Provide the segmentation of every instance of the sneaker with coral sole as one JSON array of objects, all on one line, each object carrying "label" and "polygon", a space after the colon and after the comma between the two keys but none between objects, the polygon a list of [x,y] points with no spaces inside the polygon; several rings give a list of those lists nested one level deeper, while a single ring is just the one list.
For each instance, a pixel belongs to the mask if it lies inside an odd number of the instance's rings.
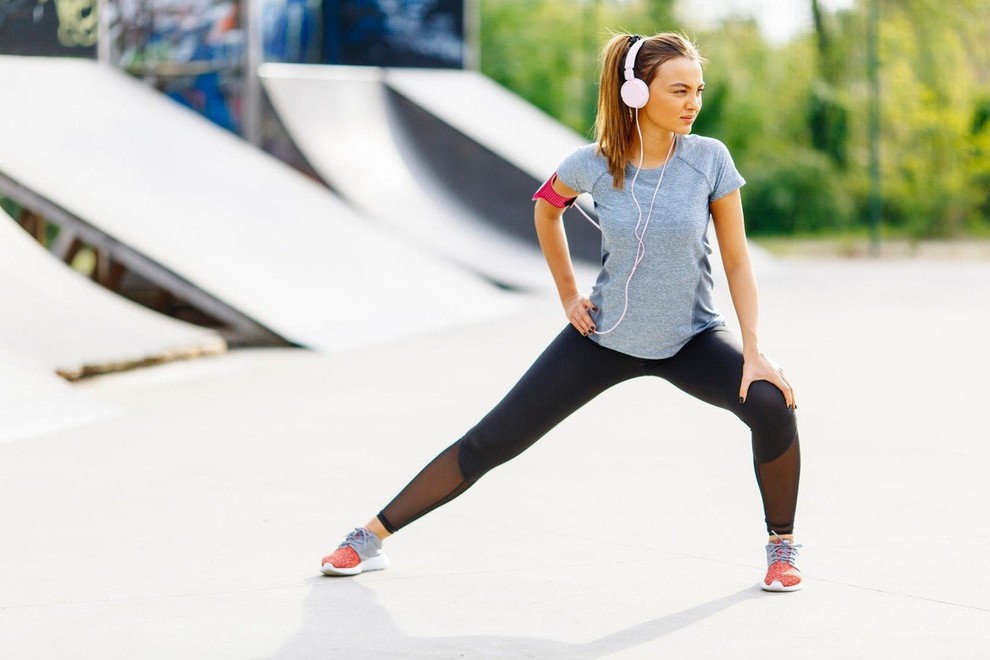
[{"label": "sneaker with coral sole", "polygon": [[321,564],[321,571],[324,575],[333,576],[353,576],[367,571],[382,570],[388,568],[389,560],[382,550],[382,541],[372,532],[364,528],[357,528],[350,532],[334,553],[323,558]]}]

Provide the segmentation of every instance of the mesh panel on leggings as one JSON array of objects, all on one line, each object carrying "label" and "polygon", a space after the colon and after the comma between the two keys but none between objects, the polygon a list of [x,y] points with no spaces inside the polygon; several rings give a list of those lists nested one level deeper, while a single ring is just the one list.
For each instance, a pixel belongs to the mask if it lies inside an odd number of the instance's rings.
[{"label": "mesh panel on leggings", "polygon": [[388,530],[393,533],[434,509],[452,500],[472,486],[463,478],[458,462],[459,443],[455,443],[442,452],[421,471],[382,511],[379,517]]},{"label": "mesh panel on leggings", "polygon": [[800,468],[800,451],[798,438],[795,434],[793,441],[785,452],[777,458],[766,463],[755,463],[756,475],[763,501],[768,532],[775,532],[779,534],[789,534],[793,533],[798,491]]}]

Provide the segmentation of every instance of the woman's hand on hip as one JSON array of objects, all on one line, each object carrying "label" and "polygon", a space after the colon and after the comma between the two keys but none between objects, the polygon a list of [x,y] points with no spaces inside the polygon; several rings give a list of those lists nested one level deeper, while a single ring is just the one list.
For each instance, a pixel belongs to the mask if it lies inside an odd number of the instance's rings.
[{"label": "woman's hand on hip", "polygon": [[581,295],[576,295],[563,303],[564,310],[569,321],[582,335],[587,336],[594,333],[596,329],[595,324],[588,311],[597,311],[597,307],[592,304],[589,298]]},{"label": "woman's hand on hip", "polygon": [[741,403],[745,401],[750,384],[755,381],[764,380],[773,384],[783,393],[787,407],[796,409],[796,403],[794,391],[789,382],[784,375],[783,369],[760,352],[757,357],[744,359],[743,372],[739,395]]}]

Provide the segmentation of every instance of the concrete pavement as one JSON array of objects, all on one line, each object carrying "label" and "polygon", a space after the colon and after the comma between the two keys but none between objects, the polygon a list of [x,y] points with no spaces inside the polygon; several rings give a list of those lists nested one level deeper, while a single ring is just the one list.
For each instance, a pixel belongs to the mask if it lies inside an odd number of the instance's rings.
[{"label": "concrete pavement", "polygon": [[785,368],[798,393],[804,469],[797,531],[804,548],[805,591],[767,595],[755,586],[764,569],[762,518],[745,427],[731,416],[697,403],[663,382],[642,379],[620,385],[572,416],[523,456],[488,475],[461,497],[387,541],[392,568],[351,579],[322,578],[317,562],[350,528],[367,520],[428,460],[487,412],[564,324],[553,300],[531,299],[522,312],[501,321],[323,356],[299,350],[246,351],[94,379],[75,386],[83,394],[123,413],[101,421],[0,446],[0,656],[7,658],[760,658],[981,658],[990,646],[990,570],[981,552],[990,542],[990,455],[985,373],[990,372],[990,263],[800,261],[776,263],[762,278],[762,348]]}]

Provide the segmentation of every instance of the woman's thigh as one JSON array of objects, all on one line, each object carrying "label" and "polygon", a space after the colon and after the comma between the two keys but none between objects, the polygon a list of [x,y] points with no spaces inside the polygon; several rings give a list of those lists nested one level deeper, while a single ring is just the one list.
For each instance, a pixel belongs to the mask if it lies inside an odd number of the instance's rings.
[{"label": "woman's thigh", "polygon": [[739,389],[742,377],[743,361],[741,344],[736,335],[722,325],[703,332],[693,338],[673,357],[649,362],[646,367],[647,373],[666,379],[680,389],[710,404],[739,413],[742,407],[739,401]]},{"label": "woman's thigh", "polygon": [[460,460],[465,477],[471,479],[521,453],[573,412],[605,390],[621,382],[644,374],[641,360],[602,347],[582,335],[571,326],[567,326],[545,350],[502,400],[463,438]]}]

